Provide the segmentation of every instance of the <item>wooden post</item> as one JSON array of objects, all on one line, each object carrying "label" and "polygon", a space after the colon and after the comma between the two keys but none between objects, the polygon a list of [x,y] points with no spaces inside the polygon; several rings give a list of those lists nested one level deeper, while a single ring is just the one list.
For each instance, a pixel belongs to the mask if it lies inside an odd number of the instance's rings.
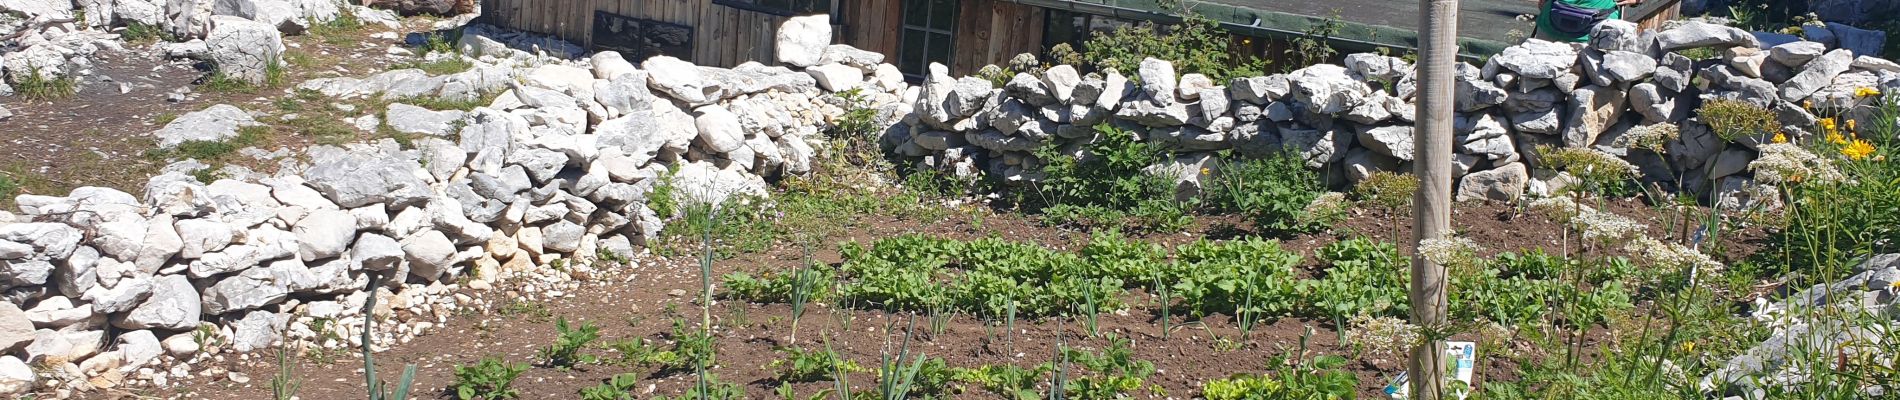
[{"label": "wooden post", "polygon": [[[1452,182],[1451,174],[1454,133],[1453,114],[1455,85],[1453,77],[1458,49],[1456,43],[1458,0],[1419,0],[1422,12],[1419,17],[1419,62],[1415,67],[1419,82],[1416,101],[1414,172],[1420,181],[1414,199],[1413,248],[1422,240],[1441,238],[1449,229]],[[1409,296],[1413,324],[1434,331],[1442,329],[1447,319],[1447,281],[1445,267],[1414,253],[1412,264]],[[1430,338],[1413,349],[1408,367],[1411,400],[1440,400],[1445,380],[1445,354],[1441,340]]]}]

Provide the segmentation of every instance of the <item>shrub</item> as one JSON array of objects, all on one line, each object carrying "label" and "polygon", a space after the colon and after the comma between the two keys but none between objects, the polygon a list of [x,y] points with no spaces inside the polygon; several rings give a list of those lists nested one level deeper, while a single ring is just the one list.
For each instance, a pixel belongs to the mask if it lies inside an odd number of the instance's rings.
[{"label": "shrub", "polygon": [[1317,173],[1304,167],[1304,161],[1292,154],[1281,154],[1247,162],[1229,163],[1223,166],[1210,186],[1203,205],[1215,211],[1240,213],[1253,222],[1256,230],[1266,233],[1284,234],[1309,231],[1316,227],[1315,221],[1302,217],[1308,205],[1325,190]]},{"label": "shrub", "polygon": [[829,378],[836,368],[846,372],[865,372],[869,371],[853,361],[844,359],[833,350],[810,350],[792,347],[778,349],[778,351],[785,354],[786,358],[775,360],[768,364],[767,368],[775,371],[774,379],[780,382],[811,382]]},{"label": "shrub", "polygon": [[1762,107],[1740,100],[1716,99],[1705,102],[1697,110],[1697,116],[1706,124],[1725,142],[1731,142],[1746,136],[1751,136],[1765,143],[1770,136],[1780,129],[1774,113]]},{"label": "shrub", "polygon": [[1357,377],[1352,373],[1342,369],[1348,360],[1337,356],[1320,356],[1310,361],[1287,362],[1287,356],[1281,355],[1269,362],[1276,372],[1273,376],[1246,374],[1239,374],[1223,379],[1209,381],[1203,387],[1202,396],[1208,400],[1331,400],[1356,399]]},{"label": "shrub", "polygon": [[476,364],[467,366],[459,365],[452,366],[455,382],[451,385],[458,398],[464,400],[485,400],[514,399],[520,394],[511,385],[513,381],[530,367],[525,364],[507,363],[492,357],[483,359]]}]

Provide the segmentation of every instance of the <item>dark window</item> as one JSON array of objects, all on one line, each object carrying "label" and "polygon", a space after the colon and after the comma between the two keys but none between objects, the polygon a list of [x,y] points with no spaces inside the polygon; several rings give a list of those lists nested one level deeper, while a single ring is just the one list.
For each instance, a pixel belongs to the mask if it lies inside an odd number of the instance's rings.
[{"label": "dark window", "polygon": [[685,60],[691,61],[694,31],[692,27],[688,26],[644,19],[633,18],[596,10],[592,33],[594,47],[598,50],[612,50],[620,52],[626,59],[637,64],[642,60],[657,55],[668,55]]},{"label": "dark window", "polygon": [[1052,9],[1047,12],[1043,45],[1045,52],[1060,44],[1069,44],[1072,50],[1079,52],[1084,51],[1085,43],[1096,32],[1111,32],[1117,28],[1135,24],[1134,20]]},{"label": "dark window", "polygon": [[957,8],[955,0],[903,0],[903,28],[897,65],[902,72],[912,75],[922,75],[927,72],[928,65],[933,62],[948,65],[952,51]]},{"label": "dark window", "polygon": [[713,0],[713,3],[730,7],[785,16],[793,16],[815,14],[829,14],[832,7],[832,0]]}]

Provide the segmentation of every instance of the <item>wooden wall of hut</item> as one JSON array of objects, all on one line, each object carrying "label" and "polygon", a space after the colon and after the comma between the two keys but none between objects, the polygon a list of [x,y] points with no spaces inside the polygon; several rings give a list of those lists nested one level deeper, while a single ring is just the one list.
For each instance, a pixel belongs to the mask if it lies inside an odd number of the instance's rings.
[{"label": "wooden wall of hut", "polygon": [[774,37],[777,28],[787,17],[715,4],[712,0],[483,0],[484,21],[499,26],[554,35],[591,48],[595,11],[602,11],[628,17],[690,26],[693,31],[692,54],[686,58],[699,65],[729,67],[748,61],[758,61],[768,64],[775,64]]}]

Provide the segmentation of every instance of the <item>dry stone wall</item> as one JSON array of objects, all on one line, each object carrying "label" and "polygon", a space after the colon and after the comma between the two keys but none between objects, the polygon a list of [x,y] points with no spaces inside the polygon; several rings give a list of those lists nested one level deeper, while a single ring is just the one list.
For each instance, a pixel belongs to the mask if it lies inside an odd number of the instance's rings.
[{"label": "dry stone wall", "polygon": [[[1856,29],[1853,40],[1764,42],[1782,38],[1699,21],[1680,22],[1660,32],[1639,32],[1633,24],[1611,21],[1600,25],[1591,43],[1557,43],[1533,39],[1506,49],[1481,65],[1459,64],[1456,77],[1456,171],[1461,199],[1513,199],[1525,193],[1548,193],[1572,180],[1540,165],[1533,150],[1538,146],[1592,148],[1639,166],[1648,182],[1681,183],[1693,192],[1707,193],[1713,180],[1723,196],[1754,186],[1746,168],[1761,137],[1723,144],[1694,114],[1699,103],[1711,99],[1737,99],[1775,111],[1782,129],[1801,139],[1818,118],[1809,109],[1840,110],[1850,118],[1867,119],[1868,101],[1855,95],[1858,88],[1900,89],[1900,65],[1840,45],[1880,40]],[[1245,159],[1290,150],[1343,186],[1379,170],[1410,171],[1414,78],[1412,66],[1403,59],[1375,54],[1351,54],[1339,65],[1316,65],[1283,74],[1215,82],[1200,74],[1177,74],[1168,61],[1148,59],[1135,71],[1107,71],[1080,76],[1070,65],[1018,73],[999,89],[981,78],[949,76],[942,65],[933,65],[901,122],[885,135],[898,154],[921,158],[922,165],[968,175],[990,175],[1008,181],[1033,181],[1042,162],[1031,151],[1053,143],[1074,158],[1097,136],[1094,125],[1108,124],[1138,133],[1137,139],[1163,145],[1175,154],[1172,168],[1184,196],[1197,193],[1203,172],[1220,173],[1215,152],[1229,150]],[[1674,125],[1681,133],[1663,152],[1630,148],[1620,137],[1660,125]],[[1810,26],[1809,37],[1839,38],[1827,26]],[[1684,55],[1698,52],[1716,56],[1698,60]]]},{"label": "dry stone wall", "polygon": [[[1248,159],[1290,150],[1344,184],[1377,170],[1404,170],[1411,156],[1412,70],[1403,59],[1371,54],[1351,54],[1343,65],[1316,65],[1285,74],[1216,82],[1197,74],[1178,75],[1166,60],[1146,60],[1137,71],[1083,74],[1069,65],[1016,75],[1001,87],[933,65],[921,85],[913,86],[879,54],[828,43],[830,27],[818,16],[794,18],[778,34],[779,67],[750,62],[733,68],[708,68],[663,55],[635,63],[611,52],[568,58],[577,48],[548,38],[471,25],[457,44],[463,54],[427,57],[467,57],[476,67],[447,76],[400,69],[360,78],[324,78],[297,87],[334,98],[377,97],[395,102],[349,120],[365,130],[389,129],[422,136],[405,146],[392,141],[248,154],[277,161],[274,173],[227,166],[209,184],[193,177],[205,165],[188,160],[173,164],[136,194],[87,186],[64,196],[20,195],[18,213],[0,213],[0,394],[39,389],[88,390],[130,382],[158,384],[194,376],[184,365],[210,347],[248,353],[288,340],[336,348],[357,345],[366,299],[379,296],[379,344],[402,342],[472,304],[458,289],[483,289],[505,276],[533,280],[526,292],[549,291],[573,275],[551,273],[550,263],[582,268],[601,255],[634,259],[670,218],[647,207],[656,186],[666,183],[678,201],[718,203],[733,196],[766,195],[769,178],[808,173],[825,129],[845,114],[841,91],[853,91],[871,107],[889,150],[927,167],[1017,181],[1039,180],[1036,148],[1054,145],[1077,157],[1102,123],[1125,127],[1177,155],[1154,170],[1174,175],[1186,196],[1197,190],[1203,168],[1218,172],[1217,151]],[[1638,33],[1630,25],[1607,23],[1590,45],[1533,41],[1508,49],[1482,66],[1462,65],[1457,78],[1459,197],[1505,199],[1551,190],[1564,176],[1543,172],[1530,149],[1539,145],[1595,148],[1644,167],[1651,179],[1692,183],[1713,176],[1734,187],[1752,186],[1745,167],[1753,142],[1719,143],[1690,111],[1707,98],[1736,98],[1776,110],[1787,130],[1798,134],[1814,121],[1804,102],[1858,111],[1855,87],[1900,90],[1900,66],[1817,41],[1766,46],[1747,31],[1690,21],[1660,33]],[[231,106],[214,106],[153,132],[163,146],[229,138],[254,118]],[[1641,126],[1679,124],[1682,134],[1663,155],[1624,147],[1615,139]],[[407,98],[479,99],[497,92],[494,100],[468,111],[431,110],[402,103]],[[1694,61],[1680,52],[1717,47],[1721,57]]]}]

